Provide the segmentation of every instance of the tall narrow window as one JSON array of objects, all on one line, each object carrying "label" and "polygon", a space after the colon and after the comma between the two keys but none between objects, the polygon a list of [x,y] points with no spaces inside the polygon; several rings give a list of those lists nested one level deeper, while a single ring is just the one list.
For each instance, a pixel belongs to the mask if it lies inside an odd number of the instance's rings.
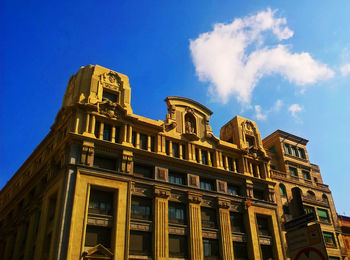
[{"label": "tall narrow window", "polygon": [[186,145],[185,144],[181,144],[182,148],[182,159],[186,159]]},{"label": "tall narrow window", "polygon": [[114,194],[115,193],[96,189],[91,189],[90,193],[88,213],[88,223],[86,227],[85,244],[86,247],[92,247],[101,244],[107,248],[111,248],[112,221],[113,217],[113,206]]},{"label": "tall narrow window", "polygon": [[208,165],[208,152],[203,150],[202,149],[201,154],[202,164]]},{"label": "tall narrow window", "polygon": [[234,171],[233,164],[233,159],[231,157],[227,157],[228,161],[228,167],[229,171]]},{"label": "tall narrow window", "polygon": [[195,155],[197,163],[200,163],[199,153],[199,149],[197,148],[195,148]]},{"label": "tall narrow window", "polygon": [[148,140],[148,136],[144,134],[140,134],[140,148],[144,150],[147,150],[148,145],[147,144]]},{"label": "tall narrow window", "polygon": [[111,141],[111,133],[112,129],[111,125],[105,124],[104,123],[103,134],[103,140],[107,141]]},{"label": "tall narrow window", "polygon": [[305,150],[302,148],[298,148],[299,154],[300,157],[304,159],[306,159],[306,157]]},{"label": "tall narrow window", "polygon": [[282,184],[280,184],[279,187],[280,192],[280,196],[285,197],[286,195],[286,189],[284,185]]},{"label": "tall narrow window", "polygon": [[135,148],[136,146],[136,132],[132,131],[132,143]]},{"label": "tall narrow window", "polygon": [[179,150],[179,144],[174,142],[172,144],[172,156],[178,158],[180,157]]},{"label": "tall narrow window", "polygon": [[298,156],[297,148],[295,146],[291,146],[292,155],[294,156]]},{"label": "tall narrow window", "polygon": [[262,216],[258,216],[257,218],[257,222],[259,235],[269,236],[271,235],[269,227],[269,221],[268,217]]},{"label": "tall narrow window", "polygon": [[286,143],[284,145],[286,155],[287,154],[291,154],[290,145]]},{"label": "tall narrow window", "polygon": [[100,134],[100,122],[96,122],[95,125],[94,133],[96,138],[99,138]]},{"label": "tall narrow window", "polygon": [[217,225],[216,210],[214,209],[202,207],[201,210],[201,215],[202,227],[205,228],[217,228]]},{"label": "tall narrow window", "polygon": [[151,140],[151,151],[154,152],[155,152],[155,137],[154,136],[150,136]]},{"label": "tall narrow window", "polygon": [[255,146],[254,145],[255,142],[254,137],[250,136],[248,136],[246,135],[246,140],[249,147]]}]

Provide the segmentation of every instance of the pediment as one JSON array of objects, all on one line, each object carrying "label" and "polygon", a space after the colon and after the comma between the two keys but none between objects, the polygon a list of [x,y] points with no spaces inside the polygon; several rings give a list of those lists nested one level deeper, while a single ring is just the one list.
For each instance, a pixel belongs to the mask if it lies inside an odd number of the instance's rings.
[{"label": "pediment", "polygon": [[113,253],[111,252],[101,244],[99,244],[94,247],[89,249],[83,253],[83,259],[112,259],[113,255]]}]

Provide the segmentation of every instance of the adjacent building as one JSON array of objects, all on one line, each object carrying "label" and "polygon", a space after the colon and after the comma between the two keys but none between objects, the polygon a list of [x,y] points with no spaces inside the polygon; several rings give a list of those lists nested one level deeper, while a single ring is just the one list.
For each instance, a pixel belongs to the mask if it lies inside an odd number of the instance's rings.
[{"label": "adjacent building", "polygon": [[82,68],[70,78],[61,108],[49,133],[0,192],[0,259],[234,259],[288,259],[283,223],[287,220],[313,210],[321,223],[330,256],[336,259],[344,259],[341,233],[331,194],[327,186],[323,183],[318,167],[309,162],[306,147],[307,140],[279,130],[262,140],[256,122],[237,116],[220,129],[220,139],[214,135],[210,125],[211,110],[195,101],[181,97],[169,97],[165,99],[167,109],[165,120],[154,120],[134,114],[130,104],[131,90],[127,76],[102,67],[90,65]]},{"label": "adjacent building", "polygon": [[350,256],[350,217],[348,216],[338,215],[339,222],[343,238],[343,239],[348,256],[349,258]]}]

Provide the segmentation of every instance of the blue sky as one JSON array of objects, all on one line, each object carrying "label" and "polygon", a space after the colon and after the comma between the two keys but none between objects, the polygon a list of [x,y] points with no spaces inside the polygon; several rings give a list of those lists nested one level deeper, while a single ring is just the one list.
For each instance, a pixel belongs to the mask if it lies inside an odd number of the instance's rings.
[{"label": "blue sky", "polygon": [[89,64],[98,64],[129,76],[132,90],[132,105],[134,113],[155,119],[164,119],[166,112],[165,97],[178,95],[191,98],[205,105],[214,112],[211,121],[212,128],[218,137],[220,127],[236,115],[256,120],[263,137],[278,129],[293,133],[309,140],[308,151],[311,161],[320,165],[324,182],[330,185],[338,213],[350,215],[349,191],[350,173],[346,159],[350,140],[349,134],[350,116],[350,1],[224,1],[103,1],[5,1],[0,2],[0,123],[0,189],[4,185],[47,134],[60,107],[69,77],[82,66]]}]

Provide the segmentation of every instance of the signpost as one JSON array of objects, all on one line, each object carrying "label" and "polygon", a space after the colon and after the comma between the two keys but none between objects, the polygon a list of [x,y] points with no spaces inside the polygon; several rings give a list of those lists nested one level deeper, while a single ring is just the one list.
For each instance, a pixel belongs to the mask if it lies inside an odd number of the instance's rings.
[{"label": "signpost", "polygon": [[325,244],[323,240],[323,235],[319,223],[317,223],[312,225],[288,231],[287,230],[286,236],[288,247],[289,254],[292,260],[328,260]]}]

